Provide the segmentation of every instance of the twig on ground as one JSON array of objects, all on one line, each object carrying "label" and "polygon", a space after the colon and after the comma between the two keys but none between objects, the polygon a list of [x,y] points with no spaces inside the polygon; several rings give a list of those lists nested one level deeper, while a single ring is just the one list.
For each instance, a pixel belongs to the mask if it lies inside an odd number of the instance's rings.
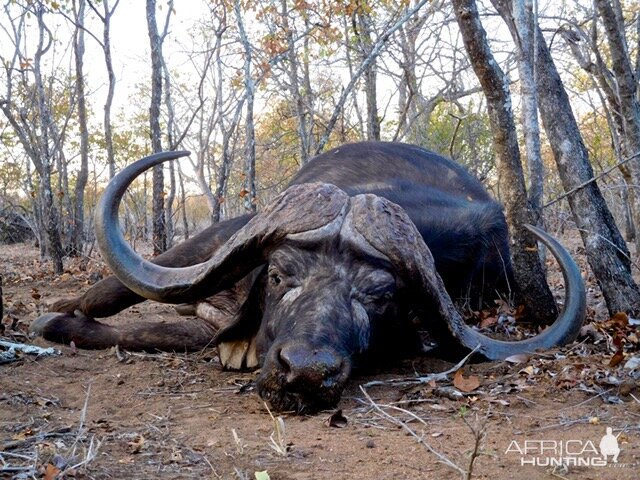
[{"label": "twig on ground", "polygon": [[365,383],[360,387],[368,388],[373,386],[390,385],[390,384],[397,385],[407,385],[428,383],[432,381],[437,381],[448,380],[448,376],[454,373],[467,363],[467,361],[479,350],[480,346],[479,345],[475,348],[457,364],[449,370],[444,371],[414,378],[406,378],[377,381],[373,381]]},{"label": "twig on ground", "polygon": [[613,390],[614,389],[610,388],[609,389],[601,391],[602,392],[597,393],[593,396],[575,405],[567,406],[569,407],[565,407],[561,410],[565,410],[568,409],[572,410],[583,405],[603,396]]},{"label": "twig on ground", "polygon": [[[529,430],[526,431],[526,433],[530,433],[540,431],[561,427],[568,427],[573,425],[582,423],[587,424],[590,422],[591,416],[586,416],[588,417],[583,417],[578,419],[566,420],[566,421],[554,424],[546,425]],[[515,433],[521,433],[520,431]]]},{"label": "twig on ground", "polygon": [[392,423],[399,426],[416,439],[418,443],[422,445],[430,452],[436,456],[438,460],[450,468],[458,472],[463,478],[467,478],[467,472],[443,454],[434,449],[430,444],[425,441],[423,436],[418,434],[403,421],[386,412],[384,408],[392,409],[403,413],[415,420],[419,422],[426,427],[429,427],[424,420],[412,412],[401,408],[388,405],[380,405],[373,401],[362,384],[360,389],[365,397],[373,408],[386,419]]},{"label": "twig on ground", "polygon": [[475,462],[481,453],[482,446],[487,434],[487,423],[489,412],[487,414],[481,421],[476,413],[475,423],[471,424],[465,415],[461,416],[464,422],[472,432],[474,440],[474,445],[469,459],[469,463],[465,479],[471,479]]},{"label": "twig on ground", "polygon": [[86,394],[84,403],[81,412],[78,426],[76,430],[76,435],[73,443],[66,457],[72,459],[76,457],[76,451],[79,446],[82,446],[83,450],[82,460],[65,468],[60,473],[61,478],[67,473],[75,470],[86,465],[92,461],[97,457],[98,451],[101,445],[101,441],[95,439],[93,434],[89,439],[89,444],[88,448],[85,448],[84,442],[86,438],[86,431],[85,424],[91,390],[91,383],[89,383]]}]

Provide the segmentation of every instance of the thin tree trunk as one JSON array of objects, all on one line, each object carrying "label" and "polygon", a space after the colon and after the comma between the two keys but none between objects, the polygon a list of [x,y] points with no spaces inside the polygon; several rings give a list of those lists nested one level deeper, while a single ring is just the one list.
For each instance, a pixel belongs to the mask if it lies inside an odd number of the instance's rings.
[{"label": "thin tree trunk", "polygon": [[257,210],[256,199],[255,168],[256,155],[255,146],[255,127],[253,114],[255,91],[255,82],[251,74],[252,56],[251,46],[245,30],[240,7],[239,0],[235,1],[235,12],[242,45],[244,50],[244,79],[247,102],[245,124],[245,165],[244,174],[245,176],[242,194],[246,211],[254,212]]},{"label": "thin tree trunk", "polygon": [[111,19],[120,1],[116,0],[112,8],[109,6],[109,0],[102,0],[103,11],[101,15],[90,0],[89,5],[98,16],[103,24],[103,36],[102,45],[107,73],[108,83],[108,88],[107,95],[104,106],[104,130],[109,178],[110,180],[115,174],[115,160],[111,119],[111,111],[115,90],[116,79],[113,67],[111,47],[111,37],[110,33],[111,25]]},{"label": "thin tree trunk", "polygon": [[[375,58],[369,64],[364,72],[364,86],[367,109],[367,140],[380,141],[380,120],[378,115],[377,96],[377,68]],[[366,6],[361,3],[355,14],[354,22],[354,29],[357,37],[361,55],[362,63],[370,56],[373,49],[372,32],[372,25],[373,21],[369,12],[365,11]]]},{"label": "thin tree trunk", "polygon": [[[169,183],[170,181],[169,193],[166,199],[165,204],[166,245],[166,248],[171,248],[173,244],[173,239],[175,231],[173,207],[176,195],[176,186],[175,161],[169,161]],[[175,114],[171,94],[171,79],[169,70],[163,57],[161,56],[164,79],[164,101],[167,114],[167,141],[170,149],[173,150],[179,146],[175,144],[174,134],[175,128]],[[173,8],[171,4],[168,8]],[[162,39],[166,34],[166,29]]]},{"label": "thin tree trunk", "polygon": [[[156,19],[156,0],[146,0],[147,24],[151,50],[151,66],[152,70],[151,81],[151,102],[149,111],[150,117],[151,146],[153,154],[162,151],[160,119],[160,109],[162,98],[162,64],[161,39],[158,31]],[[153,255],[157,255],[167,250],[164,200],[164,177],[162,165],[157,165],[153,169],[152,215],[153,229]]]},{"label": "thin tree trunk", "polygon": [[[611,57],[611,69],[614,74],[617,86],[617,91],[624,130],[624,139],[628,155],[633,155],[640,152],[640,103],[637,96],[637,81],[624,35],[624,25],[618,8],[617,12],[608,0],[595,0],[599,15],[604,25],[609,46],[609,50]],[[628,164],[629,169],[635,185],[640,185],[640,159],[636,159]],[[635,204],[635,224],[640,226],[640,205]],[[636,253],[640,252],[640,235],[636,235]],[[640,195],[635,195],[636,200],[640,199]]]},{"label": "thin tree trunk", "polygon": [[[38,46],[34,58],[33,67],[36,86],[37,102],[40,132],[41,176],[40,193],[42,201],[44,226],[47,236],[47,251],[52,260],[55,275],[63,273],[63,250],[59,230],[60,224],[58,212],[55,206],[51,183],[52,152],[50,150],[49,139],[50,123],[52,123],[51,113],[47,105],[46,94],[41,72],[41,61],[42,57],[50,47],[53,40],[49,31],[44,22],[45,5],[39,4],[35,6],[39,33],[38,38]],[[45,34],[50,37],[45,47]]]},{"label": "thin tree trunk", "polygon": [[[76,27],[74,39],[74,51],[76,74],[76,91],[80,137],[80,168],[77,174],[74,191],[73,222],[72,235],[70,241],[70,253],[75,256],[82,254],[85,239],[84,228],[84,192],[88,179],[89,138],[85,92],[85,81],[83,67],[84,53],[85,49],[84,38],[85,0],[78,0],[76,15]],[[76,5],[74,1],[74,10],[76,10]]]},{"label": "thin tree trunk", "polygon": [[525,145],[526,159],[529,173],[528,198],[539,226],[543,225],[542,211],[544,176],[544,168],[541,151],[540,130],[538,115],[538,103],[535,79],[534,56],[536,39],[536,19],[532,0],[513,0],[513,15],[515,22],[515,30],[512,29],[512,37],[516,44],[518,55],[518,68],[520,73],[521,93],[523,101],[522,106],[522,121]]},{"label": "thin tree trunk", "polygon": [[536,223],[535,213],[529,207],[522,168],[515,124],[512,112],[507,79],[495,60],[490,50],[484,29],[480,22],[477,8],[474,0],[453,0],[455,14],[473,68],[481,84],[486,97],[494,144],[498,174],[511,236],[511,250],[514,267],[514,275],[527,310],[532,317],[543,323],[556,318],[557,310],[553,297],[547,285],[544,272],[537,251],[535,238],[523,227],[524,223]]},{"label": "thin tree trunk", "polygon": [[182,219],[184,240],[189,239],[189,228],[187,216],[187,210],[186,205],[187,201],[183,175],[181,169],[179,161],[177,164],[178,175],[178,179],[180,190],[180,208]]},{"label": "thin tree trunk", "polygon": [[287,0],[281,0],[281,14],[283,27],[287,40],[288,73],[290,90],[294,103],[297,122],[298,138],[300,145],[300,165],[306,164],[309,158],[309,134],[307,124],[307,115],[303,97],[301,92],[299,83],[298,60],[296,52],[293,31],[289,24]]},{"label": "thin tree trunk", "polygon": [[[349,73],[349,78],[354,79],[354,62],[351,54],[352,46],[348,17],[344,14],[343,19],[343,25],[345,41],[345,56]],[[358,95],[353,95],[353,103],[357,121],[357,127],[360,139],[365,139],[364,122],[357,96]],[[344,115],[343,117],[342,106],[340,111],[342,122],[342,126],[344,127]],[[316,149],[316,153],[320,152],[322,148],[318,147]],[[343,127],[343,132],[340,138],[344,138],[344,128]],[[327,139],[328,141],[328,134]]]}]

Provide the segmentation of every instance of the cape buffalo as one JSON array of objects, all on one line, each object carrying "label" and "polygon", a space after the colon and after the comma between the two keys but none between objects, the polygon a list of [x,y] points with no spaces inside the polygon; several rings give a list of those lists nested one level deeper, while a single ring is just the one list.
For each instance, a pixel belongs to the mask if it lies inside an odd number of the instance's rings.
[{"label": "cape buffalo", "polygon": [[[479,182],[457,164],[425,149],[407,144],[370,142],[345,145],[320,155],[301,168],[288,188],[259,213],[221,222],[148,262],[134,252],[124,239],[117,218],[118,207],[128,185],[145,170],[162,162],[184,156],[189,152],[167,152],[146,157],[125,168],[107,186],[96,212],[96,233],[101,252],[116,276],[99,282],[78,298],[56,302],[51,312],[34,321],[33,330],[51,341],[74,342],[80,348],[103,348],[117,344],[126,349],[194,350],[217,344],[221,362],[227,369],[262,367],[257,382],[259,394],[279,410],[308,411],[336,404],[355,363],[385,357],[392,351],[413,352],[420,326],[430,330],[442,346],[477,348],[488,359],[505,358],[510,355],[563,344],[575,338],[586,313],[584,286],[579,270],[565,249],[541,229],[528,227],[558,260],[566,281],[566,303],[555,323],[533,338],[515,342],[496,341],[466,325],[451,300],[464,297],[472,301],[513,287],[506,222],[501,209]],[[184,322],[111,327],[93,319],[108,316],[145,299],[179,305],[199,318]]]}]

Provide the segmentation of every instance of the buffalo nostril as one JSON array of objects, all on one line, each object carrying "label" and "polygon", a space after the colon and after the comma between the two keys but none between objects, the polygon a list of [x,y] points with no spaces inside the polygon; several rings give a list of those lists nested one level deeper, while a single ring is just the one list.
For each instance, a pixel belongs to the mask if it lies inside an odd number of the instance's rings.
[{"label": "buffalo nostril", "polygon": [[344,360],[339,354],[331,349],[321,348],[312,348],[304,345],[296,344],[290,344],[282,347],[278,353],[278,359],[282,373],[284,373],[287,383],[292,384],[299,384],[311,387],[329,386],[333,382],[338,379],[344,369]]},{"label": "buffalo nostril", "polygon": [[280,369],[283,371],[281,372],[287,373],[291,371],[291,358],[287,355],[286,351],[283,355],[283,351],[281,348],[277,353],[277,357]]}]

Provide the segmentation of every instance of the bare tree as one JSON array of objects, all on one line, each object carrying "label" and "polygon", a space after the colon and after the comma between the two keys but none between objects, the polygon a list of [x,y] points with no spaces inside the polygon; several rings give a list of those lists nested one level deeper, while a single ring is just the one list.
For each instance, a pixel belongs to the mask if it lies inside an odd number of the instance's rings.
[{"label": "bare tree", "polygon": [[[625,36],[624,22],[621,13],[617,15],[611,2],[606,0],[594,0],[598,13],[604,25],[608,42],[611,59],[611,67],[617,88],[617,93],[627,155],[640,154],[640,102],[638,98],[638,76],[640,72],[635,71]],[[640,185],[640,157],[628,164],[633,182],[636,186]],[[640,199],[640,195],[634,195],[636,202],[634,206],[635,225],[640,227],[640,207],[637,203]],[[636,235],[636,253],[640,252],[640,235]]]},{"label": "bare tree", "polygon": [[[5,5],[5,12],[11,20],[11,31],[15,48],[11,58],[3,62],[7,77],[7,83],[4,97],[0,99],[0,107],[28,156],[33,163],[40,179],[38,193],[37,216],[45,233],[47,252],[52,260],[54,271],[57,275],[63,272],[63,251],[60,233],[60,216],[55,204],[52,188],[52,172],[56,152],[62,145],[51,140],[51,135],[53,120],[49,104],[51,97],[47,93],[47,88],[42,71],[42,60],[52,46],[53,37],[44,20],[47,8],[43,2],[39,1],[25,6],[16,20],[9,10],[10,4]],[[33,15],[36,19],[38,31],[36,49],[32,60],[23,54],[25,20],[27,15]],[[17,103],[13,79],[16,72],[21,84],[20,89],[28,96]],[[35,118],[29,115],[35,113]]]},{"label": "bare tree", "polygon": [[516,0],[512,1],[498,0],[492,0],[508,27],[516,47],[516,51],[522,100],[521,120],[523,129],[524,143],[529,176],[528,197],[537,224],[542,225],[542,210],[544,175],[544,169],[542,160],[541,149],[537,93],[535,82],[535,65],[534,56],[536,39],[536,14],[533,0]]},{"label": "bare tree", "polygon": [[[380,119],[378,115],[377,88],[377,71],[376,58],[374,55],[364,71],[364,87],[367,110],[367,139],[380,141]],[[374,44],[373,39],[373,22],[370,7],[364,0],[359,0],[356,8],[352,17],[352,24],[359,48],[361,61],[364,62],[372,53]]]},{"label": "bare tree", "polygon": [[[287,0],[281,0],[281,10],[282,26],[286,37],[287,47],[287,70],[289,81],[289,90],[292,96],[295,109],[297,124],[298,141],[300,142],[300,164],[303,165],[309,160],[311,135],[307,123],[307,107],[305,104],[305,99],[300,86],[298,66],[299,61],[297,56],[294,35],[294,31],[289,21],[289,12],[287,4]],[[309,84],[305,87],[309,88]]]},{"label": "bare tree", "polygon": [[[320,153],[324,148],[342,112],[346,101],[351,94],[353,90],[360,78],[381,53],[384,49],[388,41],[394,34],[398,30],[414,15],[422,9],[430,0],[420,0],[415,6],[402,13],[399,18],[381,33],[373,43],[367,56],[351,76],[350,80],[343,90],[339,98],[334,107],[333,112],[316,147],[316,153]],[[438,8],[439,2],[435,1],[430,6],[431,9]]]}]

